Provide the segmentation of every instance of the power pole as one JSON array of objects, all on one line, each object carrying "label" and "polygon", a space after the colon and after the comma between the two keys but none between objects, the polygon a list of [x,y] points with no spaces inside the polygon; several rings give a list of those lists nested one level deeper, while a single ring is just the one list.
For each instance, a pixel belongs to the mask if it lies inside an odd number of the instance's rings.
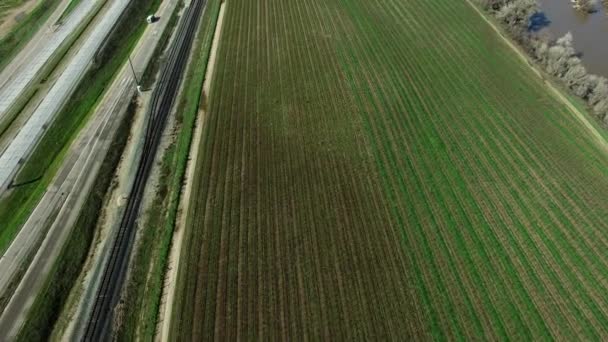
[{"label": "power pole", "polygon": [[134,77],[137,85],[139,88],[140,83],[138,79],[133,66],[132,63],[130,56],[128,56],[129,64],[130,66]]}]

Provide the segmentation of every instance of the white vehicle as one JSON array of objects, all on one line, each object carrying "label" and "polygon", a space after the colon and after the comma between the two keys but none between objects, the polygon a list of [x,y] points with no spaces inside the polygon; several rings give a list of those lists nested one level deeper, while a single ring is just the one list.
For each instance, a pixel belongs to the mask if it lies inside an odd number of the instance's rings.
[{"label": "white vehicle", "polygon": [[147,20],[148,24],[151,24],[157,21],[160,18],[156,17],[153,13],[152,15],[149,15],[146,20]]}]

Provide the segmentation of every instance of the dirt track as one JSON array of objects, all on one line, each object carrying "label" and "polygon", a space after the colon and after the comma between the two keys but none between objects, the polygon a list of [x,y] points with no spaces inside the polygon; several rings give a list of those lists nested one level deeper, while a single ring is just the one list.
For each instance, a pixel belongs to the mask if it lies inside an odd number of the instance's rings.
[{"label": "dirt track", "polygon": [[[185,183],[183,196],[181,197],[179,222],[177,224],[169,257],[169,269],[165,277],[164,300],[161,305],[158,322],[159,323],[156,340],[161,341],[168,341],[171,322],[171,313],[173,309],[173,302],[175,297],[180,257],[184,234],[183,229],[185,227],[192,189],[192,181],[195,176],[195,172],[203,130],[206,112],[203,110],[199,110],[195,125],[195,130],[189,153],[191,157],[187,167]],[[226,1],[221,6],[205,77],[203,85],[203,96],[208,98],[210,88],[210,84],[216,64],[217,49],[218,49],[225,9]]]}]

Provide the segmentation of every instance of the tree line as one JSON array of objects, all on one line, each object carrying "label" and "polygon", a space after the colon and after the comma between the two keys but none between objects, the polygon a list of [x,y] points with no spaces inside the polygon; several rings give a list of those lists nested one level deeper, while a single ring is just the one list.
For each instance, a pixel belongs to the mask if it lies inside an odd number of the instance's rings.
[{"label": "tree line", "polygon": [[573,48],[573,38],[570,32],[557,39],[552,38],[548,32],[534,29],[534,18],[542,17],[536,0],[478,0],[487,11],[500,21],[510,34],[546,72],[560,80],[572,93],[581,98],[592,108],[593,112],[604,124],[608,126],[608,78],[589,73],[580,59],[580,54]]}]

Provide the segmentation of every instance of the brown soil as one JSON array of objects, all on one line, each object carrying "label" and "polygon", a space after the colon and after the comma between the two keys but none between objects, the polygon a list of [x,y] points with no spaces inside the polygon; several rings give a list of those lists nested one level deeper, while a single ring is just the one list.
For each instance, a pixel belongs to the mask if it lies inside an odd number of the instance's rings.
[{"label": "brown soil", "polygon": [[25,15],[33,9],[41,1],[31,0],[25,0],[23,3],[9,10],[4,14],[1,15],[0,22],[0,40],[5,35],[18,23],[23,19]]}]

